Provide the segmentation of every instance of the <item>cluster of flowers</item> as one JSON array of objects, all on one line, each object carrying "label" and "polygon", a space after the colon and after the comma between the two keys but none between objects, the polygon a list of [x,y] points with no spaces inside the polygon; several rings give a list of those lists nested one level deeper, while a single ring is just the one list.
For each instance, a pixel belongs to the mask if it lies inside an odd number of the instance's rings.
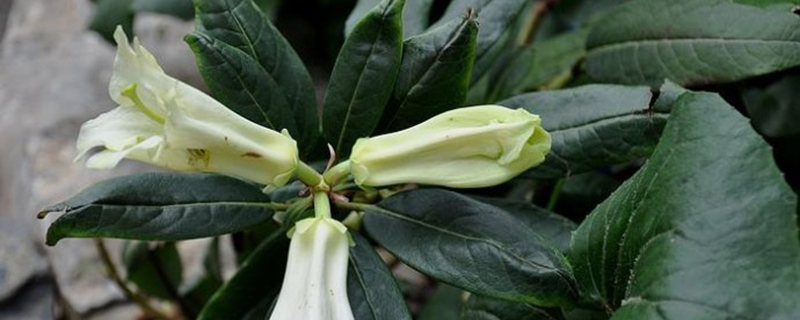
[{"label": "cluster of flowers", "polygon": [[[80,159],[91,150],[101,149],[88,158],[86,165],[91,168],[114,168],[124,157],[176,170],[212,172],[241,178],[274,188],[285,185],[300,169],[307,168],[299,159],[297,144],[285,129],[280,133],[249,121],[202,92],[167,75],[148,51],[135,38],[132,45],[119,27],[114,35],[118,46],[109,92],[118,107],[82,125],[77,144]],[[456,109],[440,114],[416,126],[399,132],[357,140],[349,159],[335,167],[341,173],[351,174],[356,184],[363,187],[377,187],[408,183],[416,183],[457,188],[473,188],[497,185],[542,162],[550,148],[550,136],[541,126],[540,118],[521,109],[514,110],[500,106],[487,105]],[[291,240],[286,276],[275,308],[270,319],[354,319],[347,297],[346,281],[350,243],[345,225],[330,217],[330,205],[327,194],[314,192],[316,217],[298,221],[290,233]]]}]

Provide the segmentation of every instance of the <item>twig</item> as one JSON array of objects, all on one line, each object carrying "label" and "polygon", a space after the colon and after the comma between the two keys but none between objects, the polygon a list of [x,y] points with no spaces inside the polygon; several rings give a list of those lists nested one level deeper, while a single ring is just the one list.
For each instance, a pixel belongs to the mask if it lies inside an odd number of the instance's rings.
[{"label": "twig", "polygon": [[561,177],[556,183],[551,194],[550,195],[549,200],[546,207],[547,210],[552,211],[554,210],[559,198],[562,191],[563,186],[565,179]]},{"label": "twig", "polygon": [[537,0],[532,9],[531,18],[527,22],[525,26],[523,35],[520,39],[520,45],[528,45],[532,43],[536,34],[536,32],[544,17],[550,7],[560,0]]},{"label": "twig", "polygon": [[101,260],[107,269],[108,275],[124,293],[126,297],[138,305],[148,316],[156,319],[173,320],[174,318],[159,310],[152,306],[146,298],[129,288],[118,272],[102,239],[95,239],[95,243],[99,253]]}]

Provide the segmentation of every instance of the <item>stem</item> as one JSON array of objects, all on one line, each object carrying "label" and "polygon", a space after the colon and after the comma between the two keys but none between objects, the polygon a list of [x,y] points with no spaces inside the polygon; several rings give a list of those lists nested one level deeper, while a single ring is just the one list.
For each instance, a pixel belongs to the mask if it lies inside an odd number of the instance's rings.
[{"label": "stem", "polygon": [[350,210],[363,211],[365,212],[370,210],[374,210],[377,206],[370,204],[359,203],[349,202],[338,202],[337,201],[336,206],[340,208]]},{"label": "stem", "polygon": [[304,183],[309,186],[316,186],[320,184],[323,180],[322,175],[305,163],[299,160],[296,172],[299,180],[300,180]]},{"label": "stem", "polygon": [[551,194],[548,202],[546,208],[547,210],[552,211],[554,210],[559,198],[562,191],[563,186],[565,179],[561,178],[556,183]]},{"label": "stem", "polygon": [[151,306],[147,299],[128,287],[125,282],[121,277],[116,269],[106,246],[102,239],[95,239],[95,243],[99,253],[102,262],[105,266],[109,276],[130,300],[137,304],[148,316],[157,319],[169,320],[173,318]]},{"label": "stem", "polygon": [[542,19],[547,12],[550,6],[558,2],[560,0],[539,0],[534,6],[532,10],[531,17],[526,23],[524,31],[518,41],[522,45],[527,45],[532,43],[536,34],[538,27],[541,23]]},{"label": "stem", "polygon": [[332,186],[339,182],[343,178],[349,174],[351,169],[349,159],[336,165],[330,169],[324,174],[324,178],[327,183]]},{"label": "stem", "polygon": [[329,218],[331,217],[331,210],[330,201],[327,192],[321,191],[314,193],[314,208],[316,217]]}]

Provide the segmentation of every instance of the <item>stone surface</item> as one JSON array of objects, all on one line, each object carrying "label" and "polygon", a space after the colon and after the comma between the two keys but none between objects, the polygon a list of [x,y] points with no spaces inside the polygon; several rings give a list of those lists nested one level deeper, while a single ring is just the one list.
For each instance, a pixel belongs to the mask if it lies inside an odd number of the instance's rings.
[{"label": "stone surface", "polygon": [[48,280],[42,280],[28,285],[20,292],[12,298],[0,302],[0,320],[52,320],[57,318],[54,312],[54,295],[55,287],[52,281]]},{"label": "stone surface", "polygon": [[[156,169],[126,161],[114,171],[96,171],[85,169],[82,164],[73,162],[75,141],[81,123],[115,107],[107,92],[115,50],[113,46],[85,28],[94,8],[89,0],[15,0],[8,15],[3,9],[12,3],[8,0],[0,0],[0,64],[0,147],[4,151],[0,156],[0,320],[53,319],[54,291],[62,292],[65,300],[79,315],[98,310],[113,316],[98,319],[134,319],[138,313],[127,306],[119,310],[115,307],[123,298],[121,292],[106,276],[91,239],[68,239],[51,248],[43,248],[44,232],[49,221],[37,221],[34,214],[44,206],[60,201],[94,182],[113,176]],[[143,44],[153,52],[168,73],[195,86],[202,85],[190,50],[181,38],[193,28],[191,23],[157,15],[137,16],[135,30]],[[28,286],[42,278],[55,280],[59,289],[40,289],[42,285]],[[117,259],[120,241],[110,241],[109,246]],[[13,228],[15,232],[3,232],[3,228]]]},{"label": "stone surface", "polygon": [[0,216],[0,301],[7,299],[16,293],[22,287],[37,277],[40,277],[47,272],[48,264],[35,245],[27,230],[17,222],[7,217]]}]

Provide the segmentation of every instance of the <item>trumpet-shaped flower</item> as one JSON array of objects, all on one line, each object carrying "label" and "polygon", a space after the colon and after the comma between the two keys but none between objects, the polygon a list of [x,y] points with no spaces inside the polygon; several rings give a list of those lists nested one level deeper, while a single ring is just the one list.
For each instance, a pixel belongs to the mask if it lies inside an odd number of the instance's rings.
[{"label": "trumpet-shaped flower", "polygon": [[81,128],[77,143],[79,158],[95,147],[102,147],[101,151],[91,156],[87,161],[87,167],[101,169],[115,167],[122,158],[133,159],[176,170],[214,172],[243,178],[267,185],[278,186],[285,184],[291,176],[297,166],[298,154],[296,143],[286,132],[282,134],[260,126],[242,117],[204,93],[167,75],[161,68],[154,57],[135,38],[131,46],[123,30],[119,27],[114,34],[118,47],[113,74],[109,87],[110,96],[120,106],[85,123]]},{"label": "trumpet-shaped flower", "polygon": [[292,236],[285,276],[279,296],[270,320],[302,319],[307,320],[350,320],[354,319],[347,295],[347,274],[349,251],[349,238],[346,227],[338,221],[324,217],[316,217],[302,220],[296,223]]},{"label": "trumpet-shaped flower", "polygon": [[416,183],[461,188],[471,188],[493,186],[509,180],[524,171],[542,162],[551,147],[550,135],[541,127],[541,118],[522,109],[511,109],[501,106],[486,105],[456,109],[442,113],[420,124],[402,131],[370,138],[359,139],[354,146],[350,160],[351,170],[357,184],[374,187],[405,183]]}]

